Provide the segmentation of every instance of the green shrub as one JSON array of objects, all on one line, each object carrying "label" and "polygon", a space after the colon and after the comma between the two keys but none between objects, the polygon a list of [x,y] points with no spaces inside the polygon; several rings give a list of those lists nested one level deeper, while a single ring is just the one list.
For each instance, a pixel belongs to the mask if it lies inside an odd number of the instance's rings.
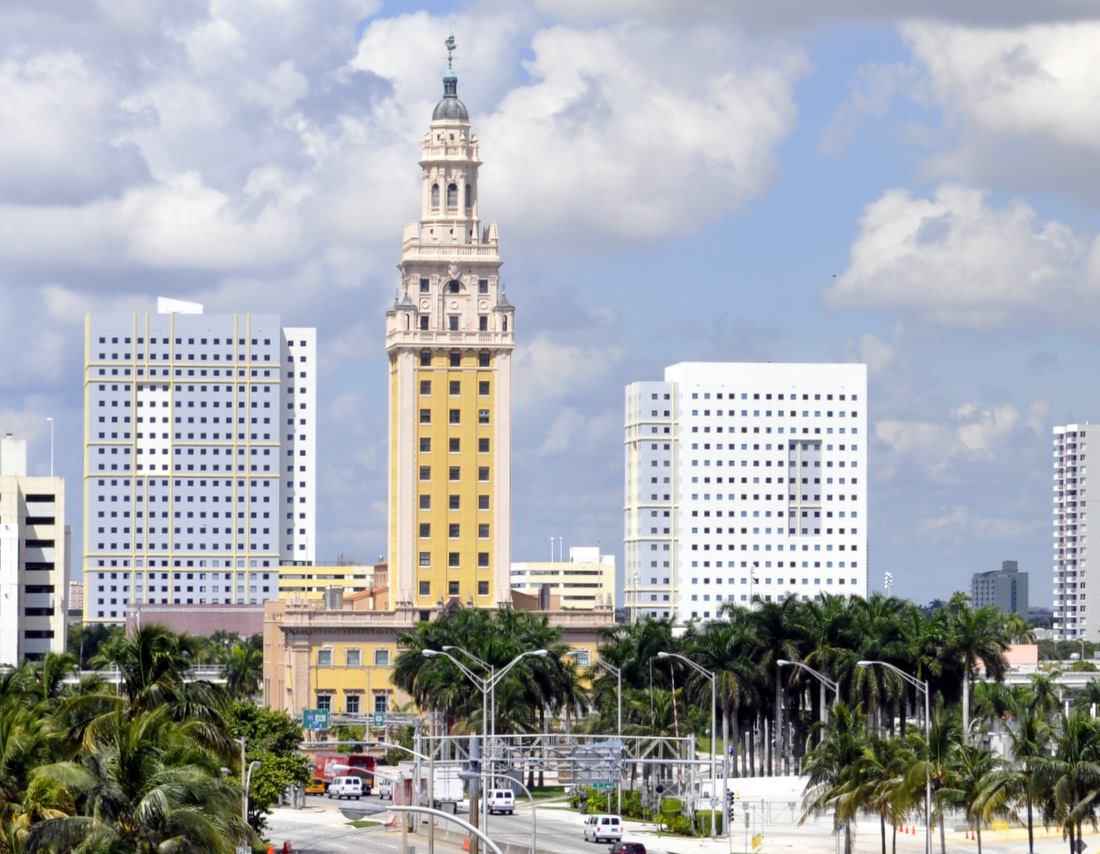
[{"label": "green shrub", "polygon": [[671,813],[669,814],[662,814],[662,819],[667,828],[670,833],[685,836],[689,836],[693,835],[693,827],[690,818],[678,813]]},{"label": "green shrub", "polygon": [[[703,811],[697,811],[695,818],[696,835],[702,836],[709,835],[710,831],[711,813],[710,809]],[[723,813],[717,812],[715,816],[715,823],[716,831],[719,835],[723,833]]]}]

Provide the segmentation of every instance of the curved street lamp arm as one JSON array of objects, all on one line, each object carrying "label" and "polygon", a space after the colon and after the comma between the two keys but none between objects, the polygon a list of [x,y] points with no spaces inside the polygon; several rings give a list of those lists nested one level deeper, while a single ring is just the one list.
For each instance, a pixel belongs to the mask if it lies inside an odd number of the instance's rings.
[{"label": "curved street lamp arm", "polygon": [[426,649],[422,651],[422,655],[427,658],[440,657],[445,657],[458,667],[480,690],[485,691],[487,681],[473,672],[461,662],[453,656],[446,652]]}]

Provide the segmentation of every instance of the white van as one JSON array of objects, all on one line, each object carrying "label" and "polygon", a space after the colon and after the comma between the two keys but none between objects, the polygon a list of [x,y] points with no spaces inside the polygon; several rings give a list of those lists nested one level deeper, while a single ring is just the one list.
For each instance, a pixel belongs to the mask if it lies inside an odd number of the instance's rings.
[{"label": "white van", "polygon": [[392,802],[393,794],[393,781],[376,776],[376,780],[379,798],[382,799],[390,799]]},{"label": "white van", "polygon": [[328,798],[332,798],[335,794],[336,799],[349,798],[360,799],[363,793],[363,782],[361,778],[357,776],[340,776],[334,778],[328,786],[326,794]]},{"label": "white van", "polygon": [[618,815],[598,814],[585,817],[584,836],[585,841],[599,842],[604,841],[620,841],[622,837],[622,824]]},{"label": "white van", "polygon": [[501,813],[505,813],[510,815],[514,813],[515,803],[514,793],[510,790],[501,790],[497,789],[487,791],[486,796],[488,808],[490,814]]}]

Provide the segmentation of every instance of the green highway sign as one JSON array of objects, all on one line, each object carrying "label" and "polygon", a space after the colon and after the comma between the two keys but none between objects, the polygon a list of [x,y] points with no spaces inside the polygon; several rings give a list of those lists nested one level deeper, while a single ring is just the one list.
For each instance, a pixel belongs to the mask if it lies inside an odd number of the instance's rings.
[{"label": "green highway sign", "polygon": [[613,782],[598,782],[593,784],[592,783],[592,788],[599,790],[603,790],[615,788]]},{"label": "green highway sign", "polygon": [[329,729],[329,711],[326,709],[304,709],[302,713],[303,717],[303,721],[302,725],[304,729],[316,730]]},{"label": "green highway sign", "polygon": [[385,713],[381,712],[375,712],[373,719],[373,725],[376,727],[385,727]]}]

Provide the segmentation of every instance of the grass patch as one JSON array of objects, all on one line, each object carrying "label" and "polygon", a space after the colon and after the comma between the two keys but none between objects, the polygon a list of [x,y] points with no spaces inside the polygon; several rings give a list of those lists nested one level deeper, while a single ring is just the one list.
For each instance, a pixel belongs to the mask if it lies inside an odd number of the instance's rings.
[{"label": "grass patch", "polygon": [[348,826],[356,828],[362,828],[376,826],[380,826],[383,822],[361,819],[347,822]]},{"label": "grass patch", "polygon": [[[566,793],[564,786],[534,786],[531,791],[536,801],[542,799],[549,798],[564,797]],[[517,802],[523,795],[517,795]]]}]

